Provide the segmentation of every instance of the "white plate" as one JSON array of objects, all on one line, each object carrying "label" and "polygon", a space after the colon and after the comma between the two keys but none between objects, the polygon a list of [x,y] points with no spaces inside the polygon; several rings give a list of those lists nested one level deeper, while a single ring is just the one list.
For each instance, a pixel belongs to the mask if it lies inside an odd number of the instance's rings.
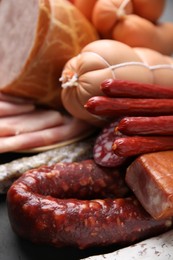
[{"label": "white plate", "polygon": [[149,239],[143,241],[132,246],[127,247],[123,249],[118,250],[112,253],[110,253],[98,256],[92,256],[87,258],[83,258],[83,260],[135,260],[172,260],[173,258],[173,230],[170,231],[165,233],[159,236]]}]

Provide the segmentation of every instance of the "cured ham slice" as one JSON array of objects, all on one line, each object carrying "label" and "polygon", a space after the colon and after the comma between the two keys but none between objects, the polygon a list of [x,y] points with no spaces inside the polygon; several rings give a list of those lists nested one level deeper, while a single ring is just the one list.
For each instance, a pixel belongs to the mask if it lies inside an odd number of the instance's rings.
[{"label": "cured ham slice", "polygon": [[11,103],[21,104],[19,103],[25,104],[29,104],[33,103],[33,100],[32,100],[28,98],[22,98],[6,94],[2,93],[0,93],[0,101],[13,102]]},{"label": "cured ham slice", "polygon": [[6,101],[0,101],[0,117],[9,116],[18,115],[18,114],[30,112],[34,110],[35,108],[36,107],[32,104],[17,104]]},{"label": "cured ham slice", "polygon": [[47,146],[53,144],[71,139],[81,135],[85,132],[91,131],[91,126],[87,124],[87,123],[77,119],[71,117],[65,116],[64,117],[64,122],[62,125],[49,128],[38,131],[30,132],[8,137],[0,137],[0,142],[1,144],[0,149],[0,153],[8,152],[13,151],[27,150],[28,149],[43,146]]},{"label": "cured ham slice", "polygon": [[19,135],[19,134],[31,132],[41,130],[52,127],[56,126],[61,125],[64,123],[64,119],[62,115],[57,111],[40,109],[32,111],[30,113],[19,115],[7,117],[0,118],[0,137],[6,136]]}]

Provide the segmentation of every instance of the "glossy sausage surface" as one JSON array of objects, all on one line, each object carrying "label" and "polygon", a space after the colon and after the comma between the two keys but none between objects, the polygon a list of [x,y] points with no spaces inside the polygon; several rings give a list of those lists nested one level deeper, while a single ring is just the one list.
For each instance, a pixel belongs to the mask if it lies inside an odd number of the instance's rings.
[{"label": "glossy sausage surface", "polygon": [[[116,191],[116,181],[111,173],[106,174],[99,170],[97,166],[93,166],[93,162],[85,161],[85,162],[66,164],[61,163],[51,167],[44,166],[38,169],[32,170],[26,173],[13,184],[9,190],[7,195],[8,211],[9,217],[13,230],[20,236],[30,240],[35,243],[46,244],[58,247],[65,246],[76,246],[81,249],[93,246],[104,246],[112,244],[129,244],[141,239],[161,233],[171,228],[172,222],[171,218],[160,221],[156,221],[144,210],[136,199],[132,197],[128,198],[111,198],[110,193]],[[95,197],[96,195],[101,198],[89,199],[85,197]],[[108,198],[101,199],[104,196],[108,196]]]}]

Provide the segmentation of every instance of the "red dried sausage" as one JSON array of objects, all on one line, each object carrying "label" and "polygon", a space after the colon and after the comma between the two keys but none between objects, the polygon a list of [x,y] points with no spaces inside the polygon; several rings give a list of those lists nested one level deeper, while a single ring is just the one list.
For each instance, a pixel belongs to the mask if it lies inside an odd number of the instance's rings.
[{"label": "red dried sausage", "polygon": [[155,152],[159,151],[172,150],[173,148],[173,136],[166,136],[168,137],[162,136],[131,136],[129,137],[119,138],[115,140],[112,147],[116,155],[127,157],[134,156],[141,154]]},{"label": "red dried sausage", "polygon": [[140,116],[169,115],[173,113],[173,99],[151,99],[119,98],[113,98],[102,96],[95,96],[91,98],[90,98],[85,105],[86,109],[93,114],[101,116],[113,117],[128,116]]},{"label": "red dried sausage", "polygon": [[115,79],[108,79],[104,81],[103,81],[101,85],[101,89],[107,96],[114,97],[118,97],[145,98],[173,98],[173,87],[166,86],[139,82],[123,80]]},{"label": "red dried sausage", "polygon": [[173,116],[159,116],[155,117],[126,117],[121,120],[116,128],[117,131],[119,131],[124,134],[129,135],[173,135]]},{"label": "red dried sausage", "polygon": [[[105,178],[103,172],[97,172],[101,169],[92,164],[94,162],[84,161],[86,162],[67,164],[62,163],[57,164],[53,167],[42,167],[38,169],[31,170],[18,179],[10,188],[7,194],[7,201],[9,217],[13,230],[19,235],[36,243],[48,244],[59,247],[62,246],[76,246],[82,249],[88,247],[115,244],[128,244],[141,239],[164,232],[172,227],[172,218],[159,221],[154,220],[142,207],[135,198],[105,199],[85,200],[84,198],[91,195],[105,195],[105,193],[116,190],[112,185],[117,184],[113,180],[113,176],[110,172]],[[98,171],[94,172],[95,166]],[[110,185],[110,178],[112,179]]]}]

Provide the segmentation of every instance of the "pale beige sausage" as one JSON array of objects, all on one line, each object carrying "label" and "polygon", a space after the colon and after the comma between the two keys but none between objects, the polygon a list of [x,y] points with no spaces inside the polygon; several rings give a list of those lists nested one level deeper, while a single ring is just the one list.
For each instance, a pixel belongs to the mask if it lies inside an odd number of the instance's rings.
[{"label": "pale beige sausage", "polygon": [[171,55],[173,52],[173,23],[171,22],[162,22],[155,24],[137,15],[132,14],[125,17],[121,20],[112,28],[110,37],[115,40],[120,41],[132,47],[143,47],[150,48],[159,52],[166,55]]},{"label": "pale beige sausage", "polygon": [[164,9],[166,1],[164,0],[153,1],[143,0],[142,1],[136,0],[98,0],[93,9],[92,17],[92,21],[95,26],[103,39],[112,39],[120,41],[132,47],[144,47],[153,49],[158,51],[164,54],[168,55],[172,54],[173,50],[173,23],[169,22],[161,23],[160,24],[159,19]]},{"label": "pale beige sausage", "polygon": [[62,101],[64,106],[73,116],[97,125],[103,124],[103,119],[97,118],[85,110],[84,105],[91,96],[103,95],[100,89],[100,85],[105,79],[112,78],[122,79],[154,84],[155,83],[173,86],[173,59],[170,57],[161,55],[161,54],[155,51],[143,48],[132,48],[122,43],[112,40],[99,40],[85,46],[81,53],[67,62],[63,70],[61,79],[62,81]]}]

